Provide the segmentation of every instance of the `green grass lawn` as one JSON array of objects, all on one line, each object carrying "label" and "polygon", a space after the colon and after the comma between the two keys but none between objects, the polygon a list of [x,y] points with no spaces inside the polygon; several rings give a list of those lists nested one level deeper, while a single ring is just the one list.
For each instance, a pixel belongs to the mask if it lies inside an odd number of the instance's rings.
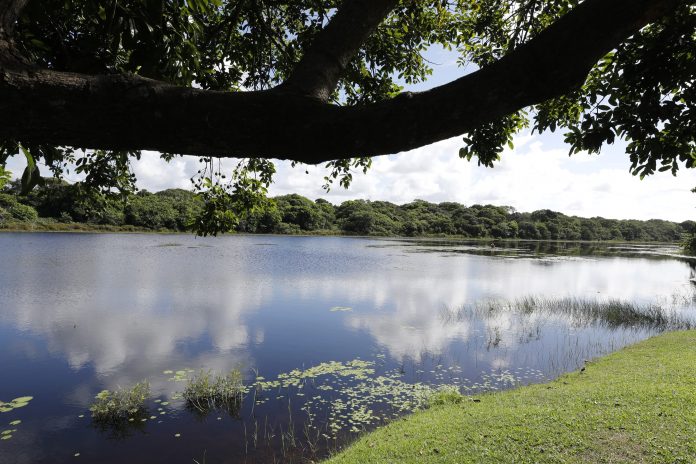
[{"label": "green grass lawn", "polygon": [[523,387],[511,391],[460,398],[458,402],[449,401],[392,423],[365,436],[327,462],[332,463],[404,463],[408,462],[479,463],[593,462],[602,463],[696,463],[696,330],[663,334],[587,364],[584,371],[567,374],[550,383]]}]

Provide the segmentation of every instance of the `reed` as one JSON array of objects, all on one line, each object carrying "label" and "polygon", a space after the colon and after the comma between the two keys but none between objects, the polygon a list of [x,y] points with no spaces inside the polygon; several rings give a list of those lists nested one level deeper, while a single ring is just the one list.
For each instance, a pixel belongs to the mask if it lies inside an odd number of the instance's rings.
[{"label": "reed", "polygon": [[246,392],[241,372],[235,369],[226,374],[220,375],[215,375],[208,371],[200,371],[189,380],[182,394],[182,396],[188,406],[202,413],[206,414],[210,411],[216,409],[224,409],[234,416],[238,413],[241,407],[244,396]]}]

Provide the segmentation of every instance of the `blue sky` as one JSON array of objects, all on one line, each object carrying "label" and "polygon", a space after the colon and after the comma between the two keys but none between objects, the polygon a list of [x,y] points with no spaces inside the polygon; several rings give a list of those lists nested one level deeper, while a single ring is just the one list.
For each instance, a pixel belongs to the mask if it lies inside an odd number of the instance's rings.
[{"label": "blue sky", "polygon": [[[658,173],[643,180],[631,175],[624,143],[619,143],[605,148],[600,155],[577,154],[570,157],[561,133],[532,134],[525,132],[515,137],[515,149],[505,151],[500,162],[493,169],[478,167],[475,162],[468,162],[458,158],[458,150],[462,145],[461,138],[450,139],[404,153],[374,158],[372,169],[366,174],[356,173],[351,187],[347,190],[337,187],[327,193],[321,188],[326,170],[320,167],[303,167],[291,168],[289,163],[278,161],[276,181],[271,188],[271,195],[298,193],[313,199],[324,198],[336,204],[349,199],[385,200],[401,204],[417,198],[435,202],[455,201],[468,205],[479,203],[512,206],[521,211],[550,209],[573,215],[588,217],[600,216],[621,219],[646,219],[655,218],[679,221],[695,218],[696,195],[689,191],[696,186],[696,172],[682,169],[675,178],[669,173]],[[168,164],[160,160],[158,154],[146,152],[134,166],[139,187],[154,191],[173,187],[190,188],[189,178],[199,169],[196,158],[189,157],[179,158]],[[453,80],[470,71],[457,66],[455,54],[433,47],[426,56],[433,64],[434,72],[428,82],[409,87],[408,90],[424,90]],[[17,158],[7,164],[14,173],[22,173],[23,161]],[[231,170],[235,163],[231,160],[224,162]]]}]

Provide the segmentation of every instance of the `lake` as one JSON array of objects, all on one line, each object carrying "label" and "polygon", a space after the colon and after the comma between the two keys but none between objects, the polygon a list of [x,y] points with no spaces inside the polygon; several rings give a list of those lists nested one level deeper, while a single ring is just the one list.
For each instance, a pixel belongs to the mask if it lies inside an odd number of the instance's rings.
[{"label": "lake", "polygon": [[[0,239],[0,398],[6,405],[0,415],[0,463],[145,462],[191,463],[286,462],[319,458],[376,425],[426,405],[428,396],[444,386],[468,393],[501,389],[554,378],[563,372],[579,368],[586,361],[662,331],[694,322],[694,264],[677,256],[677,246],[614,244],[484,243],[443,240],[409,240],[336,237],[236,236],[203,239],[184,235],[46,234],[2,233]],[[226,373],[239,370],[246,386],[242,402],[231,407],[192,408],[180,395],[189,380],[201,372]],[[138,417],[106,423],[93,420],[90,407],[99,391],[131,387],[147,380],[151,393]],[[23,407],[6,407],[12,398],[31,397],[11,404]]]}]

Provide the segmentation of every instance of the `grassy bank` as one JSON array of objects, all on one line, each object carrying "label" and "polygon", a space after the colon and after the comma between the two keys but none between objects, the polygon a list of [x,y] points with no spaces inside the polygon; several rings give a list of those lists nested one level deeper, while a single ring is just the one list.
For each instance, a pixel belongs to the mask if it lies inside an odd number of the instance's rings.
[{"label": "grassy bank", "polygon": [[393,423],[363,437],[346,450],[331,459],[328,463],[403,463],[407,462],[478,463],[511,463],[564,462],[630,463],[643,462],[666,463],[696,463],[696,330],[663,334],[587,364],[584,371],[568,374],[551,383],[529,386],[510,391],[449,400],[442,404]]}]

